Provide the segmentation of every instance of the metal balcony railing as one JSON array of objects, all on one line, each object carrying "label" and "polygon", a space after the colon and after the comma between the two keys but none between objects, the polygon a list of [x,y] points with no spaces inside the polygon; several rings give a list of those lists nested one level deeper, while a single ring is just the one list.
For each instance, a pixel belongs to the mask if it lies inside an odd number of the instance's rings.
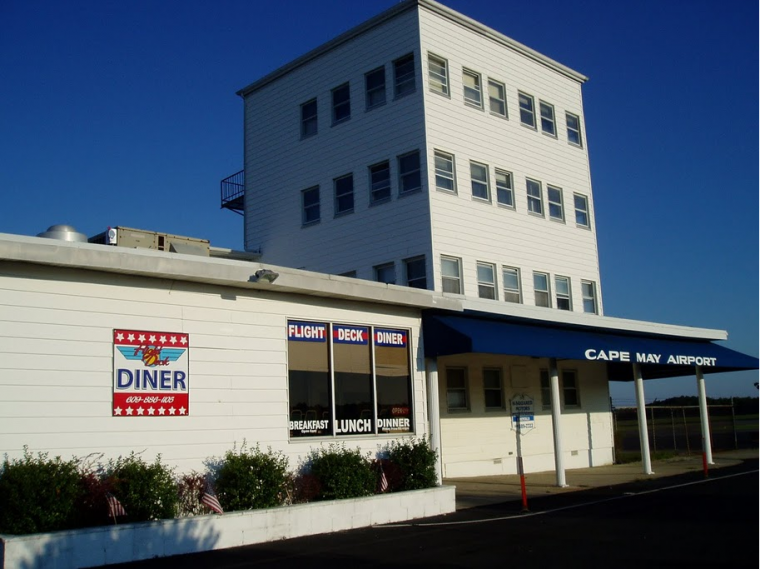
[{"label": "metal balcony railing", "polygon": [[245,181],[245,171],[242,170],[226,178],[221,181],[221,208],[226,208],[239,214],[243,215],[244,211]]}]

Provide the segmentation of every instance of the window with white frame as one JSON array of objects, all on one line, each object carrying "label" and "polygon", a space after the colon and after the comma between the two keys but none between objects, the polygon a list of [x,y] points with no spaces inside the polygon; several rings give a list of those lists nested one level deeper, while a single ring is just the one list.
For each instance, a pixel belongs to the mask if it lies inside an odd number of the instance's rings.
[{"label": "window with white frame", "polygon": [[495,180],[497,196],[497,203],[502,206],[513,208],[515,207],[512,177],[511,173],[503,170],[495,169]]},{"label": "window with white frame", "polygon": [[453,257],[441,256],[442,291],[449,293],[463,294],[461,264],[461,259]]},{"label": "window with white frame", "polygon": [[539,272],[533,272],[535,306],[544,307],[551,307],[550,283],[548,274]]},{"label": "window with white frame", "polygon": [[332,90],[332,124],[334,125],[347,120],[351,118],[350,91],[350,87],[349,83],[346,83]]},{"label": "window with white frame", "polygon": [[560,276],[555,276],[555,297],[557,309],[571,311],[572,309],[572,300],[570,279],[568,277]]},{"label": "window with white frame", "polygon": [[302,200],[302,224],[307,225],[316,223],[320,221],[320,199],[319,186],[314,187],[303,190],[301,194]]},{"label": "window with white frame", "polygon": [[378,265],[373,267],[376,281],[387,284],[395,284],[396,282],[395,264],[391,262]]},{"label": "window with white frame", "polygon": [[406,278],[406,285],[413,288],[427,289],[426,268],[425,256],[421,256],[403,260]]},{"label": "window with white frame", "polygon": [[575,217],[577,226],[589,228],[590,226],[589,219],[588,200],[586,196],[579,194],[574,194]]},{"label": "window with white frame", "polygon": [[385,104],[386,100],[386,91],[385,68],[381,67],[365,74],[365,99],[366,109],[369,110]]},{"label": "window with white frame", "polygon": [[582,147],[582,138],[580,120],[579,116],[566,111],[567,138],[569,143]]},{"label": "window with white frame", "polygon": [[410,53],[398,59],[393,62],[394,76],[394,97],[399,98],[409,94],[415,91],[415,77],[414,54]]},{"label": "window with white frame", "polygon": [[472,195],[473,198],[490,201],[490,190],[488,168],[486,165],[474,162],[470,162],[471,183]]},{"label": "window with white frame", "polygon": [[543,216],[543,199],[541,182],[528,178],[526,181],[528,208],[529,213]]},{"label": "window with white frame", "polygon": [[489,78],[488,83],[489,105],[489,110],[491,114],[507,118],[506,93],[504,84]]},{"label": "window with white frame", "polygon": [[370,203],[374,204],[389,200],[391,196],[390,171],[390,165],[388,160],[376,164],[369,167],[370,194]]},{"label": "window with white frame", "polygon": [[454,164],[454,156],[440,151],[435,151],[434,155],[435,165],[435,174],[436,188],[443,191],[456,193],[455,171]]},{"label": "window with white frame", "polygon": [[334,179],[335,213],[335,215],[350,213],[354,211],[354,192],[353,173]]},{"label": "window with white frame", "polygon": [[496,286],[496,270],[495,265],[489,263],[477,262],[477,269],[478,295],[480,298],[493,299],[497,299]]},{"label": "window with white frame", "polygon": [[398,157],[399,193],[404,194],[412,192],[421,189],[420,156],[418,151],[414,151]]},{"label": "window with white frame", "polygon": [[301,137],[304,138],[312,136],[317,134],[318,130],[317,99],[315,98],[301,105],[300,109],[301,113]]},{"label": "window with white frame", "polygon": [[448,411],[465,411],[469,409],[466,369],[461,367],[446,367],[446,398]]},{"label": "window with white frame", "polygon": [[428,54],[428,81],[430,90],[437,93],[448,96],[449,92],[448,67],[446,60],[432,54]]},{"label": "window with white frame", "polygon": [[543,133],[551,136],[556,137],[556,124],[554,108],[553,105],[540,100],[539,105],[541,124],[541,129]]},{"label": "window with white frame", "polygon": [[592,281],[582,281],[581,282],[583,305],[583,311],[586,313],[597,314],[598,310],[596,290],[596,284]]},{"label": "window with white frame", "polygon": [[464,100],[466,104],[479,108],[482,108],[482,84],[480,74],[467,69],[463,69],[463,82]]},{"label": "window with white frame", "polygon": [[550,220],[551,219],[564,222],[564,213],[562,189],[554,186],[547,185],[548,208]]},{"label": "window with white frame", "polygon": [[520,114],[520,119],[522,124],[535,129],[536,127],[535,111],[534,100],[532,96],[518,91],[518,98]]},{"label": "window with white frame", "polygon": [[508,302],[518,303],[522,303],[520,280],[520,273],[519,268],[511,267],[502,267],[502,279],[504,295],[504,300]]},{"label": "window with white frame", "polygon": [[[580,407],[580,399],[578,383],[577,372],[573,370],[562,370],[559,374],[559,381],[563,403],[564,407]],[[547,369],[540,369],[540,375],[541,395],[542,409],[547,410],[552,409],[551,386],[549,372]]]},{"label": "window with white frame", "polygon": [[502,393],[502,372],[500,368],[483,368],[483,375],[484,399],[486,409],[504,409],[504,401]]}]

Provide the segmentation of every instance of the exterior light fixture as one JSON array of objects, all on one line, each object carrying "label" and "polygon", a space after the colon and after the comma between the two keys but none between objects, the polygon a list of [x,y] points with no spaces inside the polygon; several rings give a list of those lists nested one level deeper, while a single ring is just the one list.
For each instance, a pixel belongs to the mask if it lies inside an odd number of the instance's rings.
[{"label": "exterior light fixture", "polygon": [[251,276],[250,281],[253,282],[265,282],[272,283],[279,277],[279,273],[276,272],[269,269],[259,269],[255,274]]}]

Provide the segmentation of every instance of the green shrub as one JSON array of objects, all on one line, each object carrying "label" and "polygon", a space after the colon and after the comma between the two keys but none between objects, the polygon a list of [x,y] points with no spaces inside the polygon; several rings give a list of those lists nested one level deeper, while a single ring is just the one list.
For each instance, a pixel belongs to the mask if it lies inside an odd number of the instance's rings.
[{"label": "green shrub", "polygon": [[394,490],[405,491],[435,487],[437,483],[436,462],[436,453],[430,446],[426,438],[410,439],[399,442],[393,440],[387,449],[389,462],[397,467],[400,472],[400,480]]},{"label": "green shrub", "polygon": [[309,465],[310,473],[318,481],[320,489],[317,499],[325,500],[351,498],[371,495],[375,493],[377,482],[377,474],[368,456],[363,456],[359,449],[350,450],[340,445],[332,444],[327,447],[312,451],[309,458]]},{"label": "green shrub", "polygon": [[80,483],[79,463],[77,459],[63,461],[59,456],[49,460],[47,453],[39,453],[35,458],[25,446],[23,458],[11,461],[5,458],[0,476],[0,533],[21,534],[44,532],[75,528],[78,524],[78,508],[83,496],[83,489]]},{"label": "green shrub", "polygon": [[105,476],[106,486],[121,503],[127,514],[122,521],[133,522],[174,518],[177,512],[178,494],[172,468],[162,464],[159,455],[153,464],[148,464],[132,452],[127,458],[120,457],[115,461],[109,461]]},{"label": "green shrub", "polygon": [[266,453],[259,449],[258,444],[254,449],[246,450],[245,443],[238,453],[234,450],[226,452],[223,462],[216,475],[215,492],[224,510],[229,511],[268,508],[283,504],[286,497],[288,478],[288,458],[269,449]]}]

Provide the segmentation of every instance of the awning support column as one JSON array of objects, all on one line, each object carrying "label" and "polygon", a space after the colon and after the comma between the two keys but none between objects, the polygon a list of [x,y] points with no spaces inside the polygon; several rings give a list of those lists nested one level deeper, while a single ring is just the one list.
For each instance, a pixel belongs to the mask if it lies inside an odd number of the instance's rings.
[{"label": "awning support column", "polygon": [[700,366],[696,366],[696,373],[701,427],[703,446],[703,450],[707,464],[714,464],[712,455],[710,430],[706,394],[706,390],[704,376]]},{"label": "awning support column", "polygon": [[555,462],[556,482],[558,487],[567,487],[566,481],[562,443],[560,420],[561,414],[559,384],[559,379],[556,359],[552,358],[549,361],[549,369],[551,392],[552,408],[552,418],[554,445]]},{"label": "awning support column", "polygon": [[440,424],[439,389],[437,360],[433,358],[425,358],[426,367],[428,402],[428,416],[431,448],[436,452],[436,465],[437,481],[440,485],[443,479],[442,466]]},{"label": "awning support column", "polygon": [[643,380],[640,365],[634,362],[633,367],[639,429],[640,445],[644,474],[654,474],[652,469],[648,437],[648,432],[644,393]]}]

